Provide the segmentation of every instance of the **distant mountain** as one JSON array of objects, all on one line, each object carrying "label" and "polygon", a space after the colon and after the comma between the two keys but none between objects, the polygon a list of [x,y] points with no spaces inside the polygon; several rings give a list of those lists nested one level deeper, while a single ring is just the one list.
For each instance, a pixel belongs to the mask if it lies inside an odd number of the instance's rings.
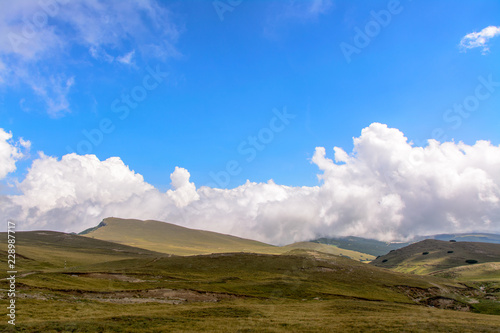
[{"label": "distant mountain", "polygon": [[455,240],[458,242],[476,242],[493,243],[500,244],[500,235],[495,234],[479,233],[461,233],[457,234],[442,234],[425,237],[425,238],[429,238],[439,240],[447,241],[451,240]]},{"label": "distant mountain", "polygon": [[344,249],[334,246],[330,245],[311,242],[299,242],[291,244],[279,248],[285,253],[290,253],[296,250],[308,250],[341,256],[360,261],[371,261],[375,259],[375,256],[365,253]]},{"label": "distant mountain", "polygon": [[383,256],[379,257],[370,263],[372,265],[406,273],[426,274],[456,267],[493,262],[500,262],[500,244],[473,242],[458,242],[427,239],[393,251]]},{"label": "distant mountain", "polygon": [[316,243],[327,244],[336,246],[340,248],[369,254],[375,256],[383,255],[393,250],[409,245],[411,243],[389,243],[376,240],[372,239],[361,238],[361,237],[350,236],[351,237],[325,238],[321,238],[311,241]]},{"label": "distant mountain", "polygon": [[390,252],[390,251],[402,248],[416,242],[427,239],[433,239],[446,241],[455,240],[458,242],[479,242],[500,244],[500,235],[495,234],[477,233],[459,233],[455,234],[443,234],[424,236],[417,236],[408,242],[383,242],[377,240],[351,236],[347,237],[319,238],[310,242],[333,245],[343,249],[351,250],[369,254],[376,256],[384,255]]},{"label": "distant mountain", "polygon": [[219,233],[187,228],[164,222],[148,220],[146,221],[130,219],[106,218],[97,226],[83,231],[79,235],[146,249],[163,253],[179,255],[192,255],[216,253],[239,252],[270,254],[282,254],[296,249],[311,250],[336,255],[341,255],[359,261],[370,261],[374,259],[374,255],[339,248],[331,245],[309,242],[300,242],[280,247],[252,240]]}]

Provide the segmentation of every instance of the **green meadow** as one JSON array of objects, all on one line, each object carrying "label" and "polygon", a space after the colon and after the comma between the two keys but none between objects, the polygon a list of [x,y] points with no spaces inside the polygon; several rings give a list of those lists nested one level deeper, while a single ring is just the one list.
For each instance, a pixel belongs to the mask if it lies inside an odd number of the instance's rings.
[{"label": "green meadow", "polygon": [[[332,332],[356,331],[411,332],[498,332],[500,325],[498,266],[492,263],[477,265],[481,271],[459,268],[430,275],[409,274],[363,262],[366,254],[351,259],[345,254],[326,253],[332,249],[346,251],[329,245],[318,248],[307,243],[274,248],[267,244],[215,235],[221,239],[230,238],[227,244],[254,244],[261,249],[268,246],[272,253],[256,253],[241,251],[179,256],[90,237],[92,232],[84,236],[45,231],[17,232],[16,327],[9,326],[6,320],[0,324],[0,330],[26,332]],[[7,281],[1,276],[1,300],[7,305]],[[0,249],[4,254],[1,259],[6,264],[6,243]],[[213,240],[208,238],[207,247],[214,246]],[[196,241],[202,245],[203,239],[201,235]]]}]

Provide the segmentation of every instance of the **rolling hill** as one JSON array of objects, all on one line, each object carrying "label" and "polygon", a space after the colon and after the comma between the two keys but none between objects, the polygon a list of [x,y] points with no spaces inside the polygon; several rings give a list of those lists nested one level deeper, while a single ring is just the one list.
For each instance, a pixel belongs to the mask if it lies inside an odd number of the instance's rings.
[{"label": "rolling hill", "polygon": [[355,251],[368,254],[375,256],[383,255],[389,252],[389,251],[401,248],[410,244],[409,242],[403,243],[394,243],[384,242],[372,239],[363,238],[361,237],[350,236],[348,237],[326,238],[321,238],[310,241],[313,242],[322,244],[333,245],[339,248],[344,249]]},{"label": "rolling hill", "polygon": [[500,282],[500,262],[486,262],[488,263],[476,264],[472,265],[460,266],[443,270],[437,271],[430,274],[431,275],[446,278],[453,279],[459,281],[477,281],[488,282],[493,281]]},{"label": "rolling hill", "polygon": [[[183,332],[206,331],[229,332],[246,331],[271,332],[313,332],[358,330],[363,331],[466,331],[467,325],[474,321],[474,330],[492,331],[500,326],[500,317],[471,312],[500,314],[500,307],[495,303],[499,296],[499,291],[487,291],[435,277],[403,274],[365,264],[347,258],[317,252],[297,249],[283,255],[244,253],[230,253],[190,256],[167,256],[124,259],[116,250],[109,255],[120,259],[57,270],[42,270],[19,278],[18,298],[22,299],[16,331],[27,332],[77,331],[82,332],[159,332],[176,331]],[[41,253],[52,245],[38,244]],[[0,326],[0,331],[8,327],[4,321]],[[69,250],[68,256],[76,251],[74,247]],[[5,293],[1,291],[0,298],[5,299]],[[87,244],[83,240],[84,252]]]},{"label": "rolling hill", "polygon": [[383,256],[379,257],[370,263],[372,265],[407,273],[426,274],[456,267],[492,262],[500,262],[500,244],[473,242],[455,242],[427,239],[393,251]]},{"label": "rolling hill", "polygon": [[[165,254],[129,246],[72,234],[50,231],[28,231],[24,232],[16,232],[16,267],[18,271],[29,270],[53,269],[105,262],[116,260],[131,259],[133,258],[140,259],[165,256]],[[2,242],[0,245],[0,250],[3,254],[0,258],[0,262],[7,262],[7,244]],[[6,232],[0,234],[1,239],[7,239]]]},{"label": "rolling hill", "polygon": [[365,261],[374,260],[374,256],[367,254],[339,248],[334,246],[310,242],[300,242],[281,247],[275,246],[252,240],[213,232],[187,228],[164,222],[148,220],[144,221],[132,219],[106,218],[96,227],[85,230],[79,235],[109,241],[159,252],[178,255],[192,255],[216,253],[237,252],[272,254],[282,254],[295,249],[313,250],[336,255],[342,255],[356,260]]},{"label": "rolling hill", "polygon": [[299,242],[284,246],[279,248],[282,254],[286,254],[290,251],[299,250],[309,250],[329,254],[341,256],[360,261],[367,262],[374,260],[375,256],[365,253],[340,248],[335,246],[324,244],[317,243],[313,242]]},{"label": "rolling hill", "polygon": [[450,240],[455,240],[458,242],[474,242],[493,243],[500,244],[500,235],[495,234],[481,233],[459,233],[455,234],[440,234],[426,237],[424,238],[429,238],[439,240],[449,241]]},{"label": "rolling hill", "polygon": [[454,240],[458,242],[479,242],[500,244],[500,235],[495,234],[477,233],[458,233],[454,234],[442,234],[423,236],[414,236],[411,241],[401,242],[383,242],[378,240],[352,236],[346,237],[321,238],[310,241],[312,242],[333,245],[339,248],[351,250],[369,254],[376,256],[384,255],[392,251],[409,245],[413,243],[427,239],[433,239],[447,241]]},{"label": "rolling hill", "polygon": [[208,231],[191,229],[164,222],[149,220],[144,221],[132,219],[105,218],[98,226],[87,231],[83,231],[80,235],[91,238],[99,239],[146,249],[159,252],[180,255],[189,255],[232,252],[275,253],[279,253],[278,247],[256,241]]},{"label": "rolling hill", "polygon": [[[500,312],[500,290],[497,285],[471,283],[464,279],[459,282],[437,276],[405,274],[328,253],[338,251],[353,254],[329,245],[306,242],[279,247],[214,233],[203,234],[187,228],[178,229],[166,224],[167,229],[174,232],[170,237],[199,236],[189,242],[189,238],[178,238],[177,247],[183,241],[197,246],[196,252],[205,244],[215,247],[222,238],[226,247],[243,245],[265,250],[269,248],[283,254],[243,253],[219,253],[185,256],[176,256],[88,237],[112,224],[113,237],[119,237],[122,221],[131,233],[142,227],[144,237],[163,228],[163,222],[107,219],[98,227],[83,236],[48,231],[16,232],[16,243],[19,271],[16,281],[19,311],[16,332],[59,332],[63,331],[96,332],[159,332],[172,331],[187,332],[204,331],[313,332],[358,330],[363,331],[466,331],[469,324],[474,323],[472,331],[495,331],[500,325]],[[1,279],[0,299],[7,300],[8,281]],[[494,274],[497,266],[485,266],[483,270]],[[4,321],[0,326],[1,331],[8,330]],[[169,251],[173,246],[163,244]],[[185,244],[181,253],[189,248]],[[160,240],[166,235],[158,234]]]}]

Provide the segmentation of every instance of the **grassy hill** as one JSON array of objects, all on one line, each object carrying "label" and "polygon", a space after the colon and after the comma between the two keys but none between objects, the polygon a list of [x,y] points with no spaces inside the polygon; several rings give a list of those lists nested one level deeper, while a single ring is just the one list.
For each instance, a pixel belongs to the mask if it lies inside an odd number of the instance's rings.
[{"label": "grassy hill", "polygon": [[485,234],[477,233],[460,233],[458,234],[441,234],[428,237],[426,238],[430,238],[438,240],[445,240],[443,241],[455,240],[458,242],[478,242],[493,243],[500,244],[500,235],[495,234],[491,234],[483,233]]},{"label": "grassy hill", "polygon": [[[431,331],[436,332],[459,331],[493,331],[500,326],[500,316],[490,316],[474,312],[482,312],[484,304],[491,301],[483,298],[480,290],[435,277],[403,274],[365,264],[343,257],[305,250],[294,250],[286,255],[234,253],[188,256],[137,258],[99,263],[56,271],[37,272],[18,280],[19,303],[16,331],[25,332],[75,331],[82,332],[163,332],[167,331],[190,332],[201,331],[234,332],[241,331],[276,332],[373,331]],[[500,314],[500,308],[489,307],[489,313]],[[0,330],[7,328],[4,321],[0,326]],[[497,292],[492,294],[498,300]]]},{"label": "grassy hill", "polygon": [[493,281],[500,282],[500,262],[488,262],[486,263],[478,264],[461,266],[438,271],[431,273],[431,275],[440,277],[453,279],[459,281]]},{"label": "grassy hill", "polygon": [[471,265],[489,262],[500,262],[500,244],[472,242],[451,242],[429,239],[415,243],[403,248],[395,250],[372,261],[370,265],[391,269],[396,271],[408,273],[425,274],[466,265]]},{"label": "grassy hill", "polygon": [[191,255],[217,253],[236,252],[280,254],[296,249],[313,250],[338,255],[343,255],[352,259],[363,261],[374,260],[374,256],[350,250],[340,249],[335,246],[309,242],[300,242],[281,247],[271,245],[256,241],[218,233],[187,228],[168,223],[157,221],[145,221],[130,219],[106,218],[96,227],[85,230],[81,235],[88,237],[105,240],[165,253],[179,255]]},{"label": "grassy hill", "polygon": [[[23,259],[17,263],[21,269],[16,281],[17,295],[16,332],[161,332],[170,331],[187,332],[206,331],[229,332],[246,331],[269,332],[380,331],[431,331],[435,332],[462,331],[493,331],[500,326],[500,317],[484,314],[500,314],[500,289],[467,282],[460,283],[434,276],[409,275],[366,264],[341,256],[304,249],[318,245],[313,243],[296,244],[279,249],[288,251],[281,255],[246,253],[225,253],[190,256],[174,256],[81,236],[45,231],[17,232],[16,254]],[[7,281],[1,280],[0,299],[6,300]],[[7,331],[8,327],[5,321],[0,324],[0,331]]]},{"label": "grassy hill", "polygon": [[180,255],[187,255],[232,252],[275,253],[279,253],[278,247],[256,241],[213,232],[187,228],[164,222],[149,220],[144,221],[132,219],[106,218],[100,223],[99,227],[87,232],[82,233],[82,236],[109,241],[159,252]]},{"label": "grassy hill", "polygon": [[[50,231],[30,231],[28,232],[16,232],[16,267],[18,271],[48,269],[62,269],[60,268],[92,264],[102,262],[135,258],[144,258],[164,256],[165,254],[101,240],[89,238],[77,235]],[[0,244],[0,262],[7,264],[7,245],[5,241]],[[7,239],[6,233],[0,233],[0,238]]]},{"label": "grassy hill", "polygon": [[410,244],[411,243],[392,243],[384,242],[372,239],[368,239],[359,237],[349,236],[351,237],[325,238],[320,238],[312,241],[312,242],[324,244],[333,245],[339,248],[349,250],[355,251],[368,254],[375,256],[383,255],[393,250],[401,248]]},{"label": "grassy hill", "polygon": [[324,253],[341,256],[360,261],[368,262],[374,260],[375,256],[369,254],[340,248],[336,246],[311,242],[299,242],[281,247],[280,248],[285,254],[291,251],[299,249],[304,250],[311,250]]},{"label": "grassy hill", "polygon": [[427,239],[433,239],[446,241],[453,240],[460,242],[479,242],[500,244],[500,235],[495,234],[467,233],[459,233],[455,234],[443,234],[424,236],[418,236],[413,238],[411,242],[383,242],[377,240],[351,236],[350,237],[320,238],[310,242],[333,245],[339,248],[351,250],[369,254],[375,256],[380,256],[389,253],[390,251],[405,247],[413,243]]}]

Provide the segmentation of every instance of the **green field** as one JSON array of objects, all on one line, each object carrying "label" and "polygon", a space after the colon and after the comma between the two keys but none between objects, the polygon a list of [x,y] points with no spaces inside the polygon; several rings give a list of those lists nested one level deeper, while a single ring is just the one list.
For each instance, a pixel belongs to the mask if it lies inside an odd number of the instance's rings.
[{"label": "green field", "polygon": [[460,266],[430,273],[432,274],[430,275],[448,278],[460,281],[496,281],[500,282],[500,262],[488,262],[488,263]]},{"label": "green field", "polygon": [[[19,323],[16,327],[16,332],[131,332],[148,333],[159,332],[498,332],[500,325],[500,317],[461,312],[388,302],[373,302],[351,299],[325,300],[308,300],[304,301],[281,299],[266,300],[250,299],[227,300],[215,303],[195,302],[176,305],[154,303],[136,304],[118,304],[98,302],[54,299],[56,300],[23,300],[19,302]],[[12,331],[3,324],[0,324],[0,330]]]},{"label": "green field", "polygon": [[[378,267],[345,257],[303,248],[312,247],[309,243],[283,247],[284,254],[244,253],[218,253],[189,256],[175,256],[81,236],[45,231],[18,232],[16,246],[18,261],[16,331],[25,332],[308,332],[384,331],[437,332],[497,332],[500,327],[500,286],[490,280],[468,279],[464,272],[463,279],[451,279],[440,276],[406,274]],[[7,304],[7,281],[2,279],[0,298]],[[0,330],[8,332],[15,330],[5,321],[0,324]],[[484,266],[484,271],[494,274],[497,266]],[[1,250],[6,251],[6,244],[1,244]]]}]

